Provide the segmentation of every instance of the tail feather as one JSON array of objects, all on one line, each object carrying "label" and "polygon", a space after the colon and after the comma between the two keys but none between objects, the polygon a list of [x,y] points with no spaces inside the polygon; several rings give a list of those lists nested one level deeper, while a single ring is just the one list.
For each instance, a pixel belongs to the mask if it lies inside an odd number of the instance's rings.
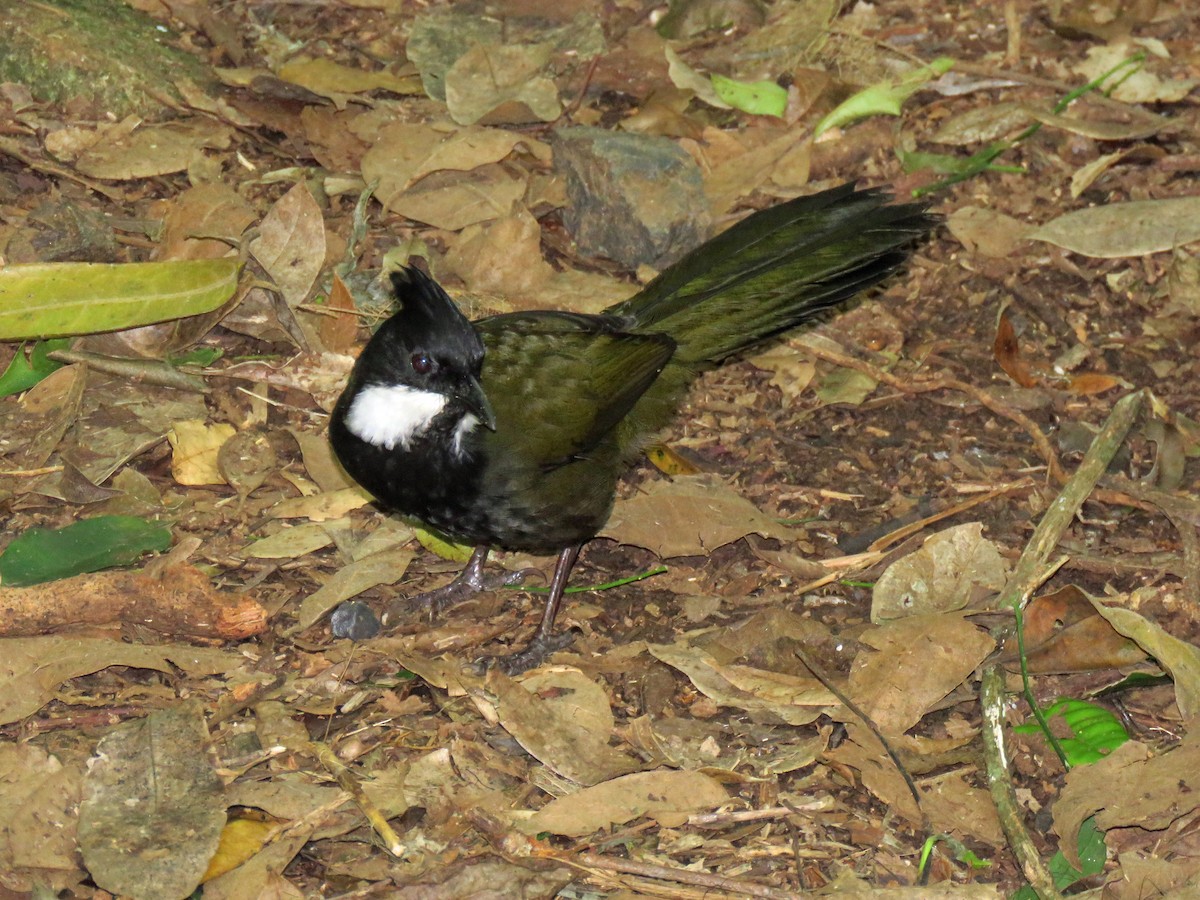
[{"label": "tail feather", "polygon": [[674,361],[689,366],[713,363],[814,316],[882,280],[904,262],[913,243],[929,231],[935,220],[920,204],[889,204],[890,195],[878,189],[855,190],[852,183],[756,212],[680,260],[633,297],[606,311],[625,320],[633,332],[666,332],[679,344]]}]

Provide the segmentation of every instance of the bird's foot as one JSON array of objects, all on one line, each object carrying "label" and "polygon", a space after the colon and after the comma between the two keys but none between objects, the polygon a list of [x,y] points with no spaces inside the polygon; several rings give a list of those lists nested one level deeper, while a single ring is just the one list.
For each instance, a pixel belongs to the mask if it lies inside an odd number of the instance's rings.
[{"label": "bird's foot", "polygon": [[437,615],[445,610],[469,599],[477,593],[497,590],[522,585],[531,574],[541,574],[537,569],[523,569],[512,573],[504,572],[491,574],[475,573],[465,570],[447,585],[417,595],[407,601],[408,606],[415,603],[427,608],[431,615]]},{"label": "bird's foot", "polygon": [[516,572],[488,574],[483,568],[488,554],[485,546],[476,549],[464,570],[447,585],[392,603],[382,616],[383,625],[388,628],[410,614],[413,604],[424,607],[432,618],[447,609],[469,599],[477,593],[521,585],[532,575],[542,575],[536,568],[526,568]]},{"label": "bird's foot", "polygon": [[557,633],[537,633],[525,648],[511,655],[499,656],[485,656],[475,660],[471,667],[477,674],[482,674],[489,668],[494,666],[507,675],[513,676],[521,674],[542,664],[550,654],[568,646],[574,641],[574,633],[569,630]]}]

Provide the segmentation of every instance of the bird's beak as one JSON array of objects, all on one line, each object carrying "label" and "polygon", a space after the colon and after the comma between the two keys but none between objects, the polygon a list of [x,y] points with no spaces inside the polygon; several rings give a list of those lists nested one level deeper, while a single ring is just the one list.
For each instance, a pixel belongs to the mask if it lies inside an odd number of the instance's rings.
[{"label": "bird's beak", "polygon": [[496,428],[495,414],[485,392],[475,376],[468,376],[466,381],[459,390],[456,398],[488,429],[494,432]]}]

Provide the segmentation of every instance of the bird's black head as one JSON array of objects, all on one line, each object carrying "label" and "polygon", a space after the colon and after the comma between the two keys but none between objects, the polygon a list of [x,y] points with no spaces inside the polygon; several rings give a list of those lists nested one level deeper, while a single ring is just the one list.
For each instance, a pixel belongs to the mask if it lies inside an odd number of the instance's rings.
[{"label": "bird's black head", "polygon": [[391,274],[391,280],[400,309],[378,329],[362,352],[335,415],[341,415],[348,430],[365,442],[390,450],[398,446],[406,449],[414,438],[424,433],[438,416],[449,412],[456,444],[477,424],[495,430],[494,414],[479,381],[485,350],[476,330],[441,287],[431,277],[411,266]]}]

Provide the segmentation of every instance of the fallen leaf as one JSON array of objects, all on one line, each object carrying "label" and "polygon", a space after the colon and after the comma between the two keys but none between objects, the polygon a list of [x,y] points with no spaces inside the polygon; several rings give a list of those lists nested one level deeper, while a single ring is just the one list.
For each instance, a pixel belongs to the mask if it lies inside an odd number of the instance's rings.
[{"label": "fallen leaf", "polygon": [[947,612],[965,607],[977,590],[997,592],[1006,584],[1010,567],[994,543],[982,537],[982,522],[970,522],[943,530],[926,538],[922,547],[894,562],[877,581],[872,592],[871,622],[876,622],[935,612]]},{"label": "fallen leaf", "polygon": [[551,122],[558,118],[562,110],[556,85],[543,71],[550,59],[552,47],[542,44],[476,44],[459,57],[445,74],[446,103],[452,118],[460,124],[472,124],[487,117],[494,121],[521,123],[533,121]]},{"label": "fallen leaf", "polygon": [[1033,387],[1039,382],[1032,374],[1029,363],[1021,357],[1018,341],[1010,318],[1005,311],[1001,310],[998,316],[993,348],[993,355],[1000,368],[1021,387]]},{"label": "fallen leaf", "polygon": [[192,486],[205,485],[221,485],[227,483],[218,468],[218,457],[221,446],[236,434],[236,429],[228,423],[207,424],[202,420],[193,419],[175,422],[167,436],[172,449],[171,466],[172,475],[179,484]]},{"label": "fallen leaf", "polygon": [[1160,626],[1133,610],[1103,603],[1100,599],[1088,597],[1094,608],[1119,632],[1134,641],[1151,656],[1172,676],[1175,686],[1176,700],[1185,723],[1189,723],[1200,714],[1200,647],[1171,635]]},{"label": "fallen leaf", "polygon": [[702,474],[656,482],[632,498],[619,500],[601,536],[647,548],[662,557],[702,555],[751,533],[787,540],[792,538],[792,531],[762,513],[747,500],[737,494],[716,476]]},{"label": "fallen leaf", "polygon": [[1140,200],[1093,207],[1064,214],[1035,229],[1027,236],[1031,239],[1043,241],[1086,256],[1101,258],[1135,257],[1168,250],[1200,239],[1200,197],[1180,197],[1158,200]]},{"label": "fallen leaf", "polygon": [[343,65],[327,58],[294,57],[278,68],[277,74],[281,79],[299,85],[316,94],[338,101],[343,101],[346,95],[370,92],[374,90],[383,90],[402,95],[421,94],[423,89],[418,75],[397,75],[385,70],[371,71]]},{"label": "fallen leaf", "polygon": [[716,780],[697,772],[658,770],[626,775],[552,801],[527,820],[517,822],[517,827],[529,835],[544,831],[571,836],[581,836],[603,828],[620,825],[642,816],[657,818],[665,824],[681,824],[690,813],[712,809],[729,801],[728,793]]},{"label": "fallen leaf", "polygon": [[231,143],[232,133],[230,129],[207,118],[196,117],[192,119],[139,127],[129,130],[118,128],[109,131],[80,155],[74,165],[79,172],[90,177],[111,180],[126,180],[152,177],[185,171],[205,149],[227,149]]},{"label": "fallen leaf", "polygon": [[488,672],[484,690],[476,694],[478,702],[494,708],[496,721],[533,757],[562,776],[582,785],[594,785],[642,767],[636,758],[609,745],[613,735],[614,721],[605,689],[578,670],[555,667],[539,669],[516,682],[494,668]]},{"label": "fallen leaf", "polygon": [[295,308],[306,300],[325,262],[326,238],[322,214],[305,181],[299,181],[275,203],[259,225],[259,235],[250,245],[250,251],[271,277],[289,307]]},{"label": "fallen leaf", "polygon": [[111,893],[139,898],[188,896],[198,886],[217,847],[226,818],[222,784],[210,762],[208,733],[199,703],[192,701],[113,728],[100,742],[88,768],[79,813],[79,847],[91,878]]}]

